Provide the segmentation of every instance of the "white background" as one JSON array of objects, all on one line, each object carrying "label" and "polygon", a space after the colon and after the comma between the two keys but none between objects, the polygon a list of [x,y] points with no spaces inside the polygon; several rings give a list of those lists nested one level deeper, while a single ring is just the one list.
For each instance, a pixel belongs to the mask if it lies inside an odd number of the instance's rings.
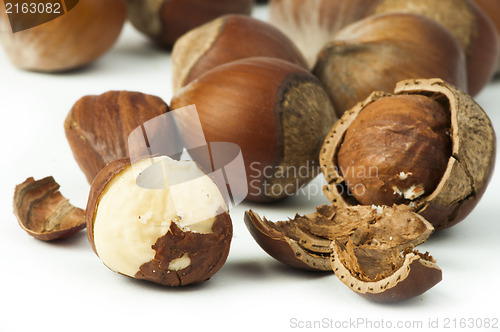
[{"label": "white background", "polygon": [[[320,320],[325,329],[349,330],[347,323],[367,318],[374,324],[392,324],[394,330],[399,321],[422,322],[422,330],[427,329],[430,320],[439,319],[441,329],[447,318],[451,329],[463,318],[500,318],[499,306],[500,206],[500,173],[496,172],[484,197],[472,214],[460,224],[435,235],[420,248],[430,251],[443,271],[443,281],[427,293],[409,301],[389,305],[371,303],[353,293],[331,274],[304,272],[292,269],[270,258],[252,239],[243,223],[243,211],[251,208],[273,220],[285,219],[299,213],[312,212],[315,206],[327,202],[319,190],[322,180],[319,176],[307,189],[311,195],[300,195],[272,205],[243,204],[231,211],[234,228],[234,238],[227,263],[212,279],[203,284],[173,289],[131,279],[112,272],[106,268],[92,251],[84,231],[72,238],[54,243],[45,243],[28,236],[18,225],[12,211],[12,197],[15,185],[32,176],[39,179],[52,174],[59,183],[63,194],[79,207],[85,207],[89,186],[73,158],[64,134],[63,122],[73,103],[86,94],[100,94],[109,90],[133,90],[160,96],[169,103],[171,96],[171,71],[169,54],[154,47],[128,24],[114,49],[89,68],[73,73],[51,75],[21,71],[11,66],[5,54],[0,51],[0,132],[1,152],[0,175],[0,331],[151,331],[186,329],[277,331],[298,329],[299,324]],[[477,98],[500,133],[500,81],[489,85]],[[265,7],[256,11],[259,17],[266,17]],[[366,325],[360,324],[355,330],[363,330]],[[344,328],[335,328],[335,324],[344,324]]]}]

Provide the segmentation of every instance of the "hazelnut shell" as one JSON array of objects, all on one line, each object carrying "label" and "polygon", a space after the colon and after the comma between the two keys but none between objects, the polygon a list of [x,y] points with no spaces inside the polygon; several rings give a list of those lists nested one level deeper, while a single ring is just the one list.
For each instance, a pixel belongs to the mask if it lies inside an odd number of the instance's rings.
[{"label": "hazelnut shell", "polygon": [[313,72],[324,84],[339,117],[347,110],[353,107],[357,102],[366,98],[374,91],[391,91],[397,82],[407,79],[418,78],[433,78],[438,77],[467,91],[467,81],[465,57],[460,46],[451,33],[437,22],[420,15],[397,13],[392,13],[367,17],[340,30],[323,48],[319,53],[317,62]]},{"label": "hazelnut shell", "polygon": [[225,15],[207,23],[190,31],[177,40],[172,51],[173,83],[174,93],[198,77],[203,73],[219,65],[240,59],[260,56],[265,57],[273,57],[288,61],[302,67],[307,67],[304,57],[290,39],[275,27],[267,23],[245,15]]},{"label": "hazelnut shell", "polygon": [[[462,220],[470,213],[484,193],[491,177],[495,162],[496,146],[496,136],[491,122],[487,115],[472,98],[455,87],[438,79],[419,79],[399,82],[396,87],[395,94],[418,94],[432,97],[449,109],[451,120],[452,152],[445,173],[434,191],[414,202],[414,210],[431,222],[436,229],[440,229],[452,226]],[[326,138],[320,156],[321,167],[328,184],[324,186],[324,193],[333,204],[343,207],[359,204],[355,200],[344,193],[344,179],[338,168],[337,153],[347,129],[363,108],[374,101],[391,95],[383,92],[374,92],[370,97],[359,103],[343,115],[341,119],[335,124]]]},{"label": "hazelnut shell", "polygon": [[235,14],[243,14],[250,15],[252,8],[253,0],[144,0],[127,0],[128,6],[128,16],[131,23],[140,31],[149,37],[158,44],[167,47],[172,47],[178,38],[189,31],[222,15],[234,13]]},{"label": "hazelnut shell", "polygon": [[67,199],[63,197],[59,190],[60,185],[56,183],[53,177],[48,177],[36,181],[31,177],[24,182],[16,186],[14,196],[14,212],[22,229],[23,229],[30,235],[40,240],[49,241],[65,238],[83,229],[86,225],[84,216],[85,212],[81,209],[72,206]]},{"label": "hazelnut shell", "polygon": [[366,229],[373,225],[372,229],[378,230],[379,238],[388,241],[398,241],[403,244],[402,248],[411,245],[415,246],[425,241],[430,235],[433,230],[432,225],[420,216],[410,211],[407,206],[379,207],[384,212],[378,212],[377,207],[363,206],[340,208],[333,205],[324,205],[316,208],[315,212],[301,216],[297,214],[294,218],[286,221],[272,222],[250,210],[245,212],[245,224],[256,241],[270,256],[290,266],[304,270],[331,271],[330,258],[332,251],[331,243],[336,239],[367,233]]},{"label": "hazelnut shell", "polygon": [[[171,108],[176,109],[195,104],[207,142],[230,142],[238,145],[241,149],[247,175],[248,191],[247,199],[255,201],[272,201],[293,195],[297,189],[315,177],[317,158],[322,141],[336,118],[330,101],[320,82],[307,70],[288,62],[274,58],[259,57],[238,60],[219,66],[205,73],[180,90],[171,100]],[[293,170],[305,168],[304,176],[295,176]],[[193,138],[187,130],[184,134],[186,141]]]},{"label": "hazelnut shell", "polygon": [[[12,63],[17,67],[28,70],[47,72],[60,72],[79,68],[87,65],[101,56],[108,51],[119,37],[126,18],[126,5],[125,0],[81,0],[64,14],[52,20],[29,29],[13,33],[3,6],[0,12],[0,39]],[[32,18],[37,21],[41,16],[37,14]]]},{"label": "hazelnut shell", "polygon": [[[78,100],[67,115],[64,125],[66,136],[76,161],[84,173],[89,183],[106,164],[112,161],[129,156],[129,151],[135,147],[128,146],[128,139],[131,132],[137,127],[143,125],[146,121],[169,111],[168,105],[158,97],[137,92],[121,91],[110,91],[97,96],[93,95],[85,96]],[[148,127],[148,135],[150,139],[157,138],[169,142],[166,136],[170,133],[166,128],[155,130]]]}]

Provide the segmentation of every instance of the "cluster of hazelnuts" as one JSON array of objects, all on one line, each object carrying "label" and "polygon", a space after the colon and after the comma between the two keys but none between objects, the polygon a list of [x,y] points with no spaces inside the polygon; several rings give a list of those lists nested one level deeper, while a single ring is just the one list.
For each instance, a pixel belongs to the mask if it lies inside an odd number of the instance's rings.
[{"label": "cluster of hazelnuts", "polygon": [[[172,286],[205,281],[225,263],[233,231],[225,200],[198,166],[160,157],[145,159],[132,168],[126,144],[130,133],[145,122],[172,110],[195,104],[207,142],[233,142],[241,148],[248,180],[248,201],[273,202],[293,194],[322,171],[327,183],[323,190],[332,205],[318,207],[314,213],[283,222],[272,223],[251,210],[245,213],[245,223],[260,246],[275,258],[296,268],[332,271],[351,289],[377,302],[400,300],[421,294],[441,280],[441,271],[430,255],[413,250],[436,230],[446,228],[464,219],[483,195],[494,168],[496,140],[490,119],[471,97],[479,93],[494,75],[500,60],[499,18],[484,13],[500,13],[500,2],[473,0],[271,0],[270,5],[270,24],[241,14],[249,14],[253,0],[194,1],[128,1],[130,19],[136,27],[164,46],[172,47],[172,73],[174,94],[169,106],[159,98],[135,92],[112,91],[99,96],[85,96],[76,103],[66,119],[65,130],[75,157],[92,186],[86,211],[69,207],[51,178],[38,182],[30,179],[16,188],[15,211],[24,229],[45,240],[68,235],[86,227],[93,249],[109,268],[124,275]],[[58,69],[40,54],[27,69],[54,71],[67,69],[90,62],[114,42],[125,19],[125,4],[122,0],[105,1],[81,0],[81,6],[107,6],[117,20],[106,19],[106,24],[114,25],[95,53],[78,52],[86,59]],[[166,178],[189,174],[202,179],[176,191],[147,191],[136,186],[137,167],[140,174],[167,174]],[[2,37],[8,53],[25,65],[17,38],[36,38],[36,34]],[[31,211],[63,208],[58,222]],[[49,189],[53,198],[43,207],[30,201]],[[304,178],[282,170],[307,167]],[[69,17],[78,15],[78,6],[66,15],[68,21],[87,24]],[[197,201],[195,205],[183,205],[175,196]],[[44,40],[32,42],[40,48],[48,43]],[[155,140],[169,135],[159,130]],[[202,12],[182,15],[188,9]],[[185,140],[190,140],[189,130],[184,130]]]}]

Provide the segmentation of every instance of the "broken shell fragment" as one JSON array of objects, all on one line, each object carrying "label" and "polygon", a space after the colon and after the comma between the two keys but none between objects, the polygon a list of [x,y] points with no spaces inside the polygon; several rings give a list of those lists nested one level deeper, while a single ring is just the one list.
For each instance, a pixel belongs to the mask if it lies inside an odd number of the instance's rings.
[{"label": "broken shell fragment", "polygon": [[428,253],[424,254],[418,252],[409,247],[403,250],[399,250],[385,245],[363,244],[355,244],[351,238],[341,240],[335,240],[332,244],[331,264],[335,274],[343,283],[362,296],[370,300],[378,302],[392,302],[406,300],[422,294],[434,286],[442,280],[442,271],[435,263],[434,259]]},{"label": "broken shell fragment", "polygon": [[65,238],[85,228],[85,224],[84,211],[70,204],[68,200],[59,191],[60,186],[55,181],[53,177],[49,177],[39,180],[35,180],[31,177],[21,184],[16,186],[14,196],[14,213],[18,220],[20,226],[30,235],[40,240],[47,241],[55,240]]},{"label": "broken shell fragment", "polygon": [[232,224],[223,198],[214,182],[191,161],[176,161],[164,156],[139,160],[131,165],[129,159],[120,159],[110,163],[98,174],[92,184],[86,214],[89,240],[95,252],[105,265],[113,271],[137,279],[142,279],[169,286],[180,286],[207,280],[221,268],[228,256],[232,233]]},{"label": "broken shell fragment", "polygon": [[332,251],[331,244],[335,239],[352,236],[360,238],[369,234],[376,241],[384,243],[397,241],[406,244],[417,245],[425,241],[430,235],[433,230],[432,225],[419,215],[411,212],[409,207],[403,205],[394,207],[360,206],[341,208],[331,205],[323,205],[316,208],[315,212],[302,216],[297,214],[294,218],[286,221],[272,222],[252,211],[246,211],[244,219],[247,227],[254,238],[264,251],[276,259],[293,267],[308,270],[331,271],[330,258]]}]

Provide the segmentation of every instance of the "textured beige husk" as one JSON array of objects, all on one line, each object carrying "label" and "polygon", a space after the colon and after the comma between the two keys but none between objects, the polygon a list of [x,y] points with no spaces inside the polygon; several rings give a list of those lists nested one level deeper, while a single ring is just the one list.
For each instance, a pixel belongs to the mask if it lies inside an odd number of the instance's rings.
[{"label": "textured beige husk", "polygon": [[[413,202],[414,210],[419,213],[432,223],[436,229],[442,229],[453,225],[464,219],[477,203],[484,192],[491,177],[495,161],[496,139],[493,127],[487,115],[472,98],[456,88],[439,79],[420,79],[398,82],[395,91],[395,95],[408,94],[416,94],[432,96],[438,96],[441,102],[445,101],[450,111],[451,119],[452,154],[449,160],[445,173],[435,190],[427,196]],[[335,124],[325,140],[320,155],[320,162],[323,172],[328,184],[323,187],[326,197],[334,204],[342,207],[359,204],[355,199],[344,194],[339,186],[345,182],[339,171],[337,159],[337,153],[342,143],[346,130],[365,106],[377,100],[392,95],[382,92],[374,92],[366,100],[361,102],[345,113],[339,121]]]}]

